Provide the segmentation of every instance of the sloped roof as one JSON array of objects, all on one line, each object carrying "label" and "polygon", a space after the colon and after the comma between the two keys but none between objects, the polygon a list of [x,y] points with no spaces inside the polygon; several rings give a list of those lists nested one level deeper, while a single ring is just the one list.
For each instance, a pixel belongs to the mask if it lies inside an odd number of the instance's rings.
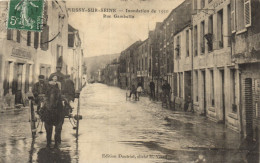
[{"label": "sloped roof", "polygon": [[73,27],[69,24],[68,25],[68,32],[70,32],[79,31]]}]

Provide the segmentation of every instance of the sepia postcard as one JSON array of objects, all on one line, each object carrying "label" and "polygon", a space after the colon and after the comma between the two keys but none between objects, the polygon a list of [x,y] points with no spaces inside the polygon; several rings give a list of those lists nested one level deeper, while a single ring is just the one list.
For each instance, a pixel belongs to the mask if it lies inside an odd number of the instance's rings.
[{"label": "sepia postcard", "polygon": [[0,147],[0,163],[7,163],[157,163],[235,163],[239,162],[252,163],[260,162],[260,52],[260,0],[254,0],[0,0]]}]

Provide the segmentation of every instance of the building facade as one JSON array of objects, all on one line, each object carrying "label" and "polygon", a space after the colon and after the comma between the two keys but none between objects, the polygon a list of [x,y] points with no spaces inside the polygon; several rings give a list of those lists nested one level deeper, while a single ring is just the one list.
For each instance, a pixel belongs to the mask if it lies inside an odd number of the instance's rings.
[{"label": "building facade", "polygon": [[191,24],[186,24],[188,25],[184,26],[182,30],[174,35],[174,51],[175,49],[174,58],[174,71],[176,78],[174,82],[176,86],[174,95],[176,106],[175,104],[176,109],[183,109],[185,101],[191,99],[192,95],[192,43],[192,31]]},{"label": "building facade", "polygon": [[82,42],[79,33],[79,31],[70,25],[68,25],[68,56],[67,54],[64,58],[64,62],[66,66],[62,66],[66,69],[67,69],[67,73],[70,74],[71,78],[74,82],[75,83],[75,87],[77,90],[80,89],[82,81],[81,75],[82,76],[83,74],[82,67],[83,69],[83,55],[84,57],[82,46]]},{"label": "building facade", "polygon": [[235,79],[234,83],[235,87],[231,87],[231,90],[235,96],[231,101],[235,101],[232,105],[232,110],[241,127],[240,130],[245,137],[256,139],[259,132],[260,123],[259,114],[260,109],[259,105],[260,89],[260,72],[259,74],[260,66],[260,48],[259,44],[260,32],[260,22],[259,24],[260,13],[259,11],[260,3],[258,0],[254,0],[236,1],[232,0],[231,3],[231,44],[232,52],[231,57],[231,61],[234,65],[235,72],[231,72]]},{"label": "building facade", "polygon": [[[16,103],[21,103],[21,96],[18,94],[23,94],[27,92],[32,85],[32,83],[38,80],[38,75],[43,75],[47,78],[52,71],[54,73],[57,62],[58,55],[64,55],[58,52],[63,52],[66,56],[66,48],[63,50],[57,49],[58,46],[62,47],[66,47],[67,43],[67,30],[66,26],[68,19],[68,15],[65,11],[65,2],[62,1],[58,2],[49,1],[45,3],[44,10],[44,15],[42,28],[42,32],[35,32],[15,30],[6,30],[4,27],[1,31],[1,44],[2,46],[1,51],[2,57],[1,78],[1,82],[3,85],[3,91],[1,94],[1,96],[5,95],[8,91],[8,89],[12,89],[13,94],[17,94]],[[1,2],[1,6],[4,8],[8,8],[8,2]],[[5,13],[5,21],[6,19],[7,13]],[[1,11],[3,13],[7,11]],[[55,36],[55,39],[51,38]]]},{"label": "building facade", "polygon": [[239,131],[241,127],[240,122],[239,111],[236,106],[239,102],[238,94],[239,86],[238,70],[234,63],[231,62],[231,51],[232,53],[231,44],[231,5],[230,1],[217,0],[207,1],[199,1],[193,0],[193,7],[195,14],[193,17],[193,75],[193,90],[194,108],[197,112],[205,115],[210,119],[217,122],[222,122],[228,127],[233,129]]},{"label": "building facade", "polygon": [[[71,62],[68,53],[68,15],[65,1],[45,1],[44,14],[42,28],[42,32],[34,32],[21,30],[12,30],[6,29],[5,22],[3,27],[1,23],[0,38],[1,45],[0,52],[1,63],[0,66],[0,83],[2,88],[0,96],[2,97],[11,89],[16,98],[16,104],[23,103],[22,99],[32,85],[34,83],[38,81],[38,76],[43,74],[47,80],[49,75],[56,71],[56,66],[58,65],[62,66],[62,72],[65,74],[70,74],[68,66]],[[8,2],[0,2],[1,8],[1,20],[7,20],[7,14]],[[80,50],[81,55],[78,60],[82,61],[83,50]],[[81,63],[76,63],[82,68]]]}]

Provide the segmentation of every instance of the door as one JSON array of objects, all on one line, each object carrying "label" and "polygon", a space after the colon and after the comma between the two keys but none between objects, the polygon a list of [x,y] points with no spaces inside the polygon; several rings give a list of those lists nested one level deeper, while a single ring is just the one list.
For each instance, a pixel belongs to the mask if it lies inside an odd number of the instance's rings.
[{"label": "door", "polygon": [[191,71],[187,71],[186,73],[185,71],[185,80],[184,78],[185,82],[184,84],[185,90],[185,98],[186,100],[190,98],[191,98]]},{"label": "door", "polygon": [[226,116],[225,109],[225,94],[224,89],[225,91],[224,86],[224,80],[225,82],[224,75],[224,70],[220,70],[221,84],[221,95],[220,93],[221,97],[222,106],[221,104],[222,107],[223,119],[222,119],[225,124],[225,114]]},{"label": "door", "polygon": [[205,72],[203,69],[202,73],[202,77],[203,83],[202,82],[203,93],[202,91],[203,95],[203,105],[204,115],[206,116],[207,113],[206,108],[206,84],[205,80],[206,82],[205,76]]}]

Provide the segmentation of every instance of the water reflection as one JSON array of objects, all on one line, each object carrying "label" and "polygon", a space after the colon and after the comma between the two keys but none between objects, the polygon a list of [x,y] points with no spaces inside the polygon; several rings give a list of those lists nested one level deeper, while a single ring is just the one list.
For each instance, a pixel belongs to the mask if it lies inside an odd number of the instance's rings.
[{"label": "water reflection", "polygon": [[70,163],[71,161],[70,151],[68,150],[63,150],[56,148],[58,149],[42,148],[38,151],[37,156],[37,162],[40,163]]},{"label": "water reflection", "polygon": [[[259,144],[254,141],[243,140],[239,134],[230,130],[226,129],[223,125],[212,122],[203,117],[181,112],[173,112],[162,108],[160,103],[156,103],[144,97],[138,102],[133,103],[125,100],[125,91],[120,89],[99,84],[94,84],[90,87],[87,87],[81,94],[81,112],[84,117],[80,122],[79,139],[76,136],[68,119],[65,120],[62,133],[62,143],[60,149],[50,148],[45,148],[46,144],[46,134],[37,134],[36,138],[31,139],[30,125],[28,122],[28,115],[23,112],[15,113],[5,113],[1,115],[0,128],[1,132],[0,143],[0,162],[18,162],[22,160],[28,159],[28,162],[50,163],[55,162],[59,163],[76,162],[132,162],[190,162],[247,162],[251,163],[259,162]],[[101,154],[120,154],[151,155],[151,158],[159,156],[161,159],[141,160],[143,159],[131,160],[124,159],[118,160],[103,159]],[[41,124],[39,124],[39,132]]]}]

